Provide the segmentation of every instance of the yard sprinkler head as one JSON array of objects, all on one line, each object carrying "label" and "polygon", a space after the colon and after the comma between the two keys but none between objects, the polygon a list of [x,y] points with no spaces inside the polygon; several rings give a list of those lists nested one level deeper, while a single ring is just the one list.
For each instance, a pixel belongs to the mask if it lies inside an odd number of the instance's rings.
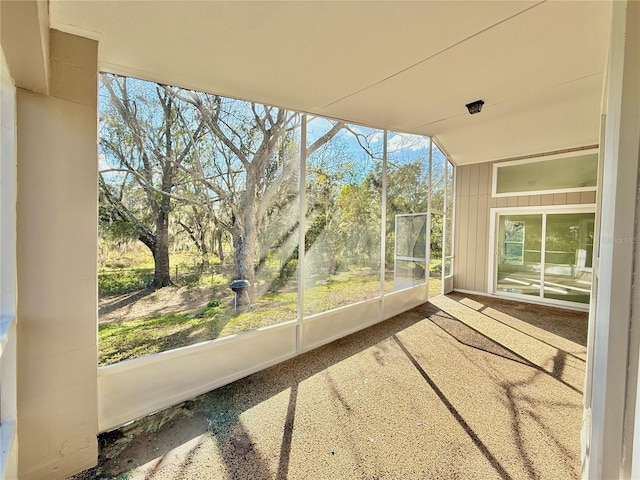
[{"label": "yard sprinkler head", "polygon": [[244,279],[239,279],[232,282],[228,287],[235,293],[234,300],[234,313],[237,313],[238,295],[244,295],[246,291],[251,285],[249,281]]}]

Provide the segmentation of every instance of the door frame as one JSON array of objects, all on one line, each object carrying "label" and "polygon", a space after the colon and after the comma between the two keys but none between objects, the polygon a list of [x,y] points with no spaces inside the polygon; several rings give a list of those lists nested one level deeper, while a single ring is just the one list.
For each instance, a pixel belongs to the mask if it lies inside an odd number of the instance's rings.
[{"label": "door frame", "polygon": [[[412,287],[405,287],[398,290],[395,290],[395,286],[397,271],[397,261],[425,261],[425,266],[424,281],[418,284],[413,285],[411,286],[425,285],[426,283],[428,289],[429,276],[430,252],[431,218],[431,212],[418,212],[412,213],[396,214],[394,220],[394,291],[397,291],[404,290]],[[417,217],[420,216],[425,216],[425,247],[424,258],[420,257],[399,256],[397,253],[398,249],[398,217]]]},{"label": "door frame", "polygon": [[[496,288],[496,275],[497,271],[496,264],[497,258],[499,254],[497,240],[498,234],[497,229],[499,225],[498,220],[500,215],[512,215],[517,214],[538,215],[542,215],[543,223],[543,230],[546,230],[546,215],[551,214],[596,213],[596,204],[575,204],[570,205],[529,206],[525,207],[498,207],[490,209],[490,222],[488,260],[487,270],[488,274],[487,283],[489,294],[501,297],[521,300],[531,303],[537,303],[556,306],[583,311],[588,311],[590,304],[583,304],[561,300],[547,299],[539,296],[535,296],[504,292],[498,292]],[[542,250],[544,250],[545,246],[543,237]]]}]

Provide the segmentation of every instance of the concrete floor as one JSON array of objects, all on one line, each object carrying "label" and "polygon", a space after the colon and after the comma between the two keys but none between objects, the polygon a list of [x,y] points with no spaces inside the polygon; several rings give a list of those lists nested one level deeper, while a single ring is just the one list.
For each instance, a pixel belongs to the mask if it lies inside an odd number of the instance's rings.
[{"label": "concrete floor", "polygon": [[100,437],[100,465],[73,478],[77,479],[109,478],[136,479],[483,479],[577,479],[580,475],[580,430],[582,415],[582,390],[586,352],[587,315],[583,313],[456,293],[434,298],[427,304],[375,326]]}]

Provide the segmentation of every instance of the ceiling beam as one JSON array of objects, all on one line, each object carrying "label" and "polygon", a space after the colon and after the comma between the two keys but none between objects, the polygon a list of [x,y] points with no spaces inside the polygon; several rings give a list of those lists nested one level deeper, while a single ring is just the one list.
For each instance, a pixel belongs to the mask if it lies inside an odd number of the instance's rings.
[{"label": "ceiling beam", "polygon": [[31,0],[11,1],[3,0],[0,4],[0,41],[13,78],[17,87],[40,93],[48,93],[49,67],[49,31],[48,0]]}]

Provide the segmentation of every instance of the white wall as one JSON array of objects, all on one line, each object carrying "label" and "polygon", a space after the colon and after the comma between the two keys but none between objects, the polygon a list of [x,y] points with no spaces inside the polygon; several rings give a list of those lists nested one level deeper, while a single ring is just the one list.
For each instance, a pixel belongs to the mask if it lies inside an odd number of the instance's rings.
[{"label": "white wall", "polygon": [[18,332],[18,405],[19,473],[21,479],[61,478],[96,464],[97,455],[97,138],[97,42],[51,30],[51,70],[50,97],[18,88],[17,96],[17,177],[18,187],[17,212]]},{"label": "white wall", "polygon": [[[595,204],[596,196],[595,191],[536,195],[524,195],[505,197],[493,197],[491,191],[494,162],[456,166],[456,195],[455,234],[455,254],[453,288],[459,290],[485,293],[489,292],[488,278],[489,262],[493,259],[489,256],[490,218],[490,208],[586,204]],[[551,154],[560,152],[548,152]]]}]

